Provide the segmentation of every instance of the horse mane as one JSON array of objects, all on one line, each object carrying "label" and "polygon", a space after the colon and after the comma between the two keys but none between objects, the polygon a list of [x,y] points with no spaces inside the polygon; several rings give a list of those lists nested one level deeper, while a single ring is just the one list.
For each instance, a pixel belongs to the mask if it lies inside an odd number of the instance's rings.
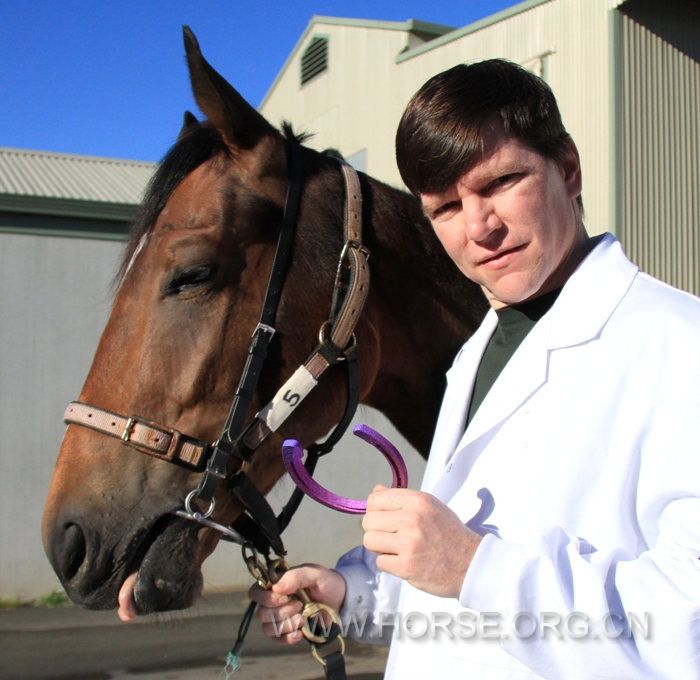
[{"label": "horse mane", "polygon": [[283,136],[287,141],[299,144],[303,144],[313,137],[313,133],[306,131],[297,133],[295,132],[291,123],[285,120],[281,125],[281,131]]}]

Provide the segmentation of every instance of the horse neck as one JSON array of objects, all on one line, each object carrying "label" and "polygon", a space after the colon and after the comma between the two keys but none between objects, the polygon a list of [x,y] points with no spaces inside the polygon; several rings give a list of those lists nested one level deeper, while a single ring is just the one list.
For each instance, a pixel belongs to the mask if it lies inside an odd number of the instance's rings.
[{"label": "horse neck", "polygon": [[379,338],[379,367],[377,376],[364,402],[382,411],[421,454],[427,456],[445,386],[445,374],[459,348],[478,326],[486,310],[486,302],[479,288],[464,277],[447,256],[414,197],[368,179],[363,188],[367,209],[366,240],[371,252],[371,293],[367,311]]}]

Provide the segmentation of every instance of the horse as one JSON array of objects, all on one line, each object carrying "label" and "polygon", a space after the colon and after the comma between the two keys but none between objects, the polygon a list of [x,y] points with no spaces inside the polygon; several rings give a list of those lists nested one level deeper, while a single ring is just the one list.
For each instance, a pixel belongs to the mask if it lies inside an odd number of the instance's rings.
[{"label": "horse", "polygon": [[[289,182],[289,154],[294,151],[303,178],[292,249],[267,360],[250,399],[252,410],[260,410],[304,360],[326,320],[344,239],[342,231],[344,191],[339,159],[313,150],[285,123],[280,131],[268,122],[204,59],[195,36],[185,28],[185,50],[194,99],[205,118],[200,121],[188,112],[176,142],[158,166],[132,228],[119,271],[112,309],[78,400],[112,413],[135,413],[201,441],[212,441],[220,431],[246,360],[249,340],[256,327],[275,256],[275,243],[284,218]],[[129,448],[131,418],[122,437],[107,437],[93,429],[69,425],[59,451],[43,515],[42,534],[46,554],[72,602],[93,609],[114,609],[120,594],[132,600],[139,614],[190,607],[202,589],[201,565],[220,540],[221,533],[172,514],[201,477],[200,471],[168,463]],[[359,172],[365,240],[372,282],[354,330],[360,402],[380,410],[423,457],[427,456],[444,386],[444,375],[459,347],[479,325],[487,306],[480,289],[465,278],[443,251],[416,198]],[[280,451],[283,438],[292,435],[306,447],[320,439],[343,417],[347,392],[342,368],[333,365],[302,404],[241,468],[260,494],[267,494],[284,473]],[[245,511],[239,499],[227,492],[223,480],[214,490],[217,523],[228,526]]]}]

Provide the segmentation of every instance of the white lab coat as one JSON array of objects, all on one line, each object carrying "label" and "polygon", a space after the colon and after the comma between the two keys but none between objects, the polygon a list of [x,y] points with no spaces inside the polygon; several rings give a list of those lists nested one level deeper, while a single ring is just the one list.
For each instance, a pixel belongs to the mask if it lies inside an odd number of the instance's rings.
[{"label": "white lab coat", "polygon": [[465,579],[459,600],[431,596],[376,570],[372,554],[359,547],[341,559],[338,567],[349,583],[343,619],[368,622],[359,638],[371,639],[392,633],[388,623],[395,622],[386,677],[394,679],[615,678],[700,678],[700,301],[637,271],[612,235],[605,235],[571,277],[555,303],[524,340],[487,395],[465,433],[464,419],[479,361],[498,320],[493,310],[460,352],[448,374],[448,383],[422,487],[449,505],[466,523],[484,536]]}]

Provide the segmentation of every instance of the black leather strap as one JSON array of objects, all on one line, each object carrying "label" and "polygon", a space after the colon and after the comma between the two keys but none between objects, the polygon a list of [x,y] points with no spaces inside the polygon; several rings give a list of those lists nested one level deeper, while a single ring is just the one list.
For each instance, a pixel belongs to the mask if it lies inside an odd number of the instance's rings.
[{"label": "black leather strap", "polygon": [[246,538],[254,542],[256,549],[266,555],[270,553],[270,545],[277,555],[283,556],[285,552],[277,519],[271,507],[264,497],[252,483],[243,471],[241,469],[229,479],[228,489],[239,501],[252,518],[251,522],[262,534],[265,540],[261,540],[259,536],[251,536],[250,532],[239,531],[240,524],[234,524],[234,528]]},{"label": "black leather strap", "polygon": [[211,502],[218,484],[227,476],[229,461],[233,455],[242,460],[249,460],[250,456],[240,451],[236,443],[243,429],[267,355],[269,345],[275,332],[276,315],[282,290],[290,262],[302,186],[301,160],[296,143],[288,143],[289,182],[282,223],[259,323],[254,331],[242,375],[220,438],[214,445],[204,473],[197,488],[197,496],[205,505]]},{"label": "black leather strap", "polygon": [[343,655],[340,651],[336,651],[323,658],[325,662],[324,670],[327,680],[346,680],[345,660]]}]

